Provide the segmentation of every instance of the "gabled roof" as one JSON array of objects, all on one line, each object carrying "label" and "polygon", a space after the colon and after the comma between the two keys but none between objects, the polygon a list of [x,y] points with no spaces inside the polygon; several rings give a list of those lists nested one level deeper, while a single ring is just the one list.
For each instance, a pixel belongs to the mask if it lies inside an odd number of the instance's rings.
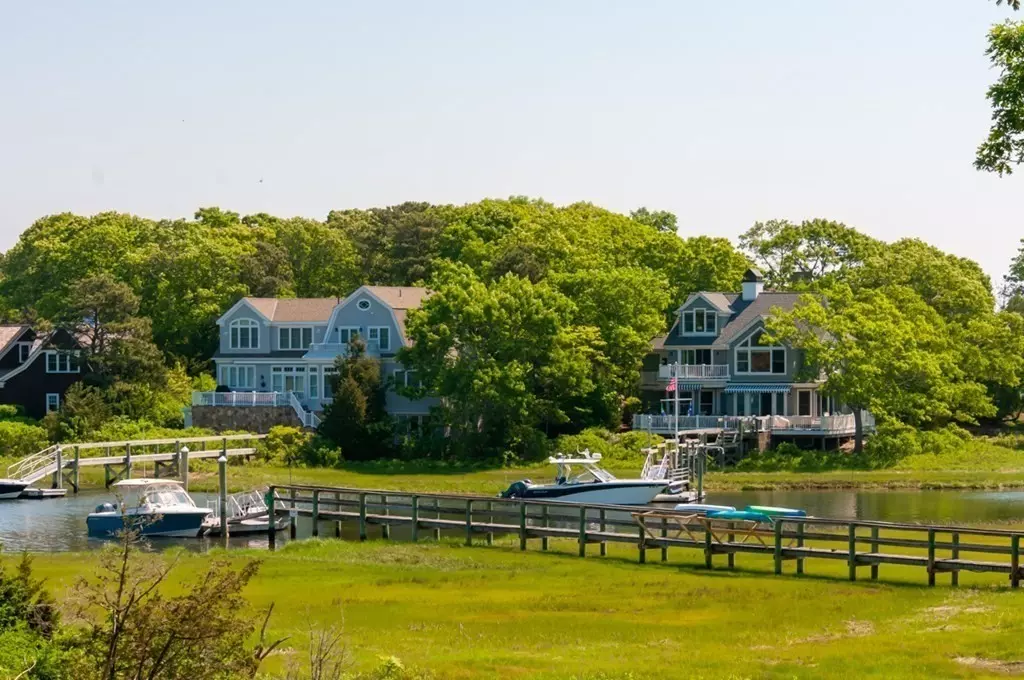
[{"label": "gabled roof", "polygon": [[267,321],[274,323],[326,323],[335,307],[342,301],[337,297],[320,298],[273,298],[243,297],[218,319],[218,323],[222,323],[224,319],[236,310],[239,306],[246,305],[255,311]]},{"label": "gabled roof", "polygon": [[0,358],[9,351],[16,341],[30,326],[26,324],[4,324],[0,326]]},{"label": "gabled roof", "polygon": [[736,298],[739,297],[737,294],[717,292],[699,291],[690,295],[681,307],[683,308],[688,307],[692,302],[701,297],[721,312],[726,313],[731,312],[731,306]]},{"label": "gabled roof", "polygon": [[720,326],[718,335],[714,337],[709,335],[681,336],[678,329],[680,321],[678,317],[666,336],[660,336],[652,341],[652,349],[661,349],[666,347],[709,346],[720,348],[728,346],[758,321],[768,317],[772,308],[777,307],[785,311],[792,310],[800,299],[802,293],[762,292],[752,301],[743,300],[741,296],[733,293],[709,292],[701,292],[692,294],[687,301],[687,305],[696,296],[700,295],[717,306],[717,302],[726,301],[728,305],[725,310],[732,315]]}]

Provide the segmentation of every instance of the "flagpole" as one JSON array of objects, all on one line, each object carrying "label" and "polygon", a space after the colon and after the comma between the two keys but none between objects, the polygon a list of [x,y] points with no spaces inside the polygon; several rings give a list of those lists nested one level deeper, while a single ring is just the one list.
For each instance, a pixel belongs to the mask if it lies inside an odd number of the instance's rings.
[{"label": "flagpole", "polygon": [[677,442],[677,449],[678,451],[679,439],[679,410],[680,408],[679,393],[680,384],[679,386],[680,375],[679,364],[677,360],[674,367],[675,379],[675,405],[674,403],[675,426],[674,437]]}]

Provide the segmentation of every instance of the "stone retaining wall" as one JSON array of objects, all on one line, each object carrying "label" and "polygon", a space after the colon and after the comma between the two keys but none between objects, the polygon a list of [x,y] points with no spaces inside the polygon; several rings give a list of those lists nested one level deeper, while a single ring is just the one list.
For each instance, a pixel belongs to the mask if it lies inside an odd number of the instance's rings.
[{"label": "stone retaining wall", "polygon": [[229,406],[191,406],[191,420],[194,427],[208,428],[218,432],[230,430],[239,430],[258,433],[267,433],[272,426],[304,427],[294,409],[289,406],[249,406],[245,407]]}]

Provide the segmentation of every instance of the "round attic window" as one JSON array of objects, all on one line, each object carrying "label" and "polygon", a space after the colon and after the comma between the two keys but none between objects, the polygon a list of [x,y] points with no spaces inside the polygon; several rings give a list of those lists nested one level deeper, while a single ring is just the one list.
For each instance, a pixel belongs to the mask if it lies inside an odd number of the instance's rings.
[{"label": "round attic window", "polygon": [[357,308],[364,311],[370,309],[370,301],[366,299],[362,299],[357,302]]}]

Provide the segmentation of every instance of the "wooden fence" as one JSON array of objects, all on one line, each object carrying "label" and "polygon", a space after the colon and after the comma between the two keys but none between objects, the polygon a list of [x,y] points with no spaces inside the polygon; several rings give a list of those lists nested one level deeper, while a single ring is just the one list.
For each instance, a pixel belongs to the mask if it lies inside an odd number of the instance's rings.
[{"label": "wooden fence", "polygon": [[[359,540],[366,540],[370,526],[380,526],[382,538],[391,538],[393,528],[407,529],[409,540],[418,541],[427,530],[438,540],[442,535],[463,535],[467,546],[481,536],[489,546],[496,535],[518,535],[520,550],[526,550],[530,539],[540,539],[541,550],[547,550],[550,538],[575,540],[580,557],[586,556],[588,545],[598,544],[599,554],[605,556],[608,542],[636,545],[638,562],[645,563],[648,550],[659,550],[661,561],[666,561],[670,547],[702,550],[706,567],[712,569],[715,555],[726,555],[728,567],[733,569],[737,553],[771,556],[776,574],[782,574],[785,562],[795,562],[795,572],[803,575],[807,561],[824,560],[846,562],[850,581],[858,579],[858,569],[870,567],[870,578],[878,579],[881,564],[924,568],[929,585],[935,585],[937,573],[951,573],[951,585],[958,585],[960,571],[1008,574],[1010,585],[1017,589],[1021,581],[1020,542],[1023,531],[821,518],[778,518],[769,525],[752,522],[711,519],[685,511],[474,496],[295,485],[279,485],[270,488],[270,514],[291,516],[291,534],[294,539],[298,515],[312,518],[312,536],[317,536],[324,521],[334,522],[335,535],[341,537],[343,521],[357,524]],[[267,533],[271,550],[275,545],[275,532]],[[965,559],[964,555],[984,556],[988,559]]]}]

